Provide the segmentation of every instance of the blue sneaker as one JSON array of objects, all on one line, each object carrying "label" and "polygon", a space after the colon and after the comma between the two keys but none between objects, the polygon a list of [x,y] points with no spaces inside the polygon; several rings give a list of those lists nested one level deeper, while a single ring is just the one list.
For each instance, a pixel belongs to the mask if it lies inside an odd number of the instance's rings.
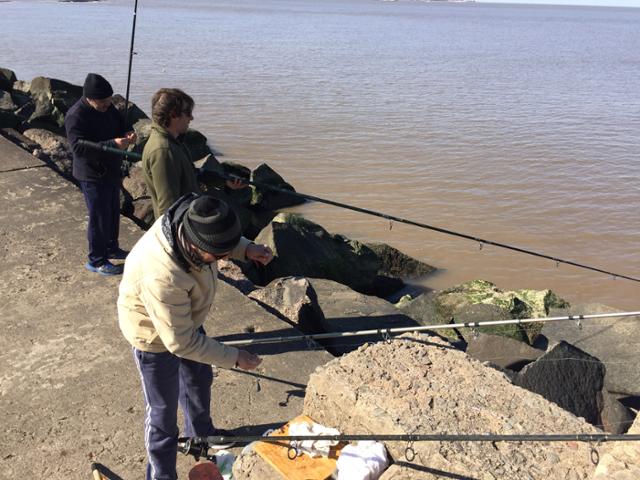
[{"label": "blue sneaker", "polygon": [[108,261],[98,267],[94,266],[89,263],[85,264],[85,268],[90,271],[96,273],[107,276],[112,276],[119,275],[123,273],[123,265],[114,265]]},{"label": "blue sneaker", "polygon": [[118,248],[108,253],[107,258],[110,259],[122,260],[126,259],[127,256],[129,252],[120,248]]}]

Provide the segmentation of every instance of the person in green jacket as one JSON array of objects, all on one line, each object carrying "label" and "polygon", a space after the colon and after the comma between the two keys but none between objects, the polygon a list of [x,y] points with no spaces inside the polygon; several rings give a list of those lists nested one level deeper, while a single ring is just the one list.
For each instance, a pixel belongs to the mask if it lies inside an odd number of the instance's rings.
[{"label": "person in green jacket", "polygon": [[[143,151],[142,160],[142,165],[145,181],[149,189],[155,218],[159,218],[174,202],[184,195],[190,193],[201,193],[198,181],[197,171],[186,145],[181,140],[182,136],[186,133],[193,118],[194,100],[186,93],[178,89],[162,88],[155,93],[152,99],[152,118],[153,122],[151,133]],[[242,188],[247,186],[239,181],[229,181],[225,184],[232,189]]]}]

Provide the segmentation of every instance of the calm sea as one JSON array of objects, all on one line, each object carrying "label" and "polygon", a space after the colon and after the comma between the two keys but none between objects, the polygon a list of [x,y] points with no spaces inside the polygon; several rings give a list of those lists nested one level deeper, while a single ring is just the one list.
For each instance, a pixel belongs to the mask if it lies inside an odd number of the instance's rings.
[{"label": "calm sea", "polygon": [[[300,191],[635,276],[640,276],[640,89],[640,9],[335,0],[139,1],[131,98],[149,112],[150,95],[159,87],[181,87],[196,99],[194,127],[204,132],[224,158],[254,167],[266,161]],[[505,288],[551,288],[573,302],[599,302],[626,309],[640,308],[639,284],[540,260],[432,232],[401,225],[316,203],[299,209],[329,230],[362,240],[386,242],[442,270],[424,283],[436,289],[479,277]],[[0,3],[1,66],[13,69],[21,80],[44,74],[81,84],[88,70],[104,74],[122,94],[125,90],[133,1],[114,0],[97,3],[67,3],[24,1]]]}]

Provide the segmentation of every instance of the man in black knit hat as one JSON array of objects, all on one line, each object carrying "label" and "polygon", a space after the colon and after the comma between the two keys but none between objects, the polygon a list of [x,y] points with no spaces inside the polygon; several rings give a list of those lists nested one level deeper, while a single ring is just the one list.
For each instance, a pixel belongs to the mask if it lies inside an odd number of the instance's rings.
[{"label": "man in black knit hat", "polygon": [[89,252],[88,261],[85,266],[88,270],[104,275],[117,275],[122,273],[122,265],[113,265],[109,259],[124,259],[128,253],[119,247],[119,197],[121,182],[121,160],[119,156],[86,148],[79,140],[86,140],[117,148],[124,149],[135,142],[136,137],[134,132],[126,133],[124,121],[112,103],[113,89],[107,80],[99,74],[89,73],[86,78],[83,89],[83,97],[70,108],[65,119],[66,132],[73,151],[73,176],[78,180],[83,193],[89,214],[88,233]]},{"label": "man in black knit hat", "polygon": [[228,432],[214,428],[210,413],[211,389],[213,378],[211,364],[226,368],[255,369],[261,362],[261,358],[246,351],[223,345],[205,334],[203,327],[215,296],[218,260],[230,257],[240,260],[250,260],[265,264],[272,260],[273,254],[268,246],[255,244],[241,236],[241,226],[236,213],[223,201],[210,196],[190,193],[180,198],[159,218],[134,246],[126,261],[126,266],[119,290],[118,313],[120,330],[133,348],[134,359],[140,374],[145,404],[145,444],[148,456],[147,480],[176,480],[176,459],[178,439],[177,410],[179,403],[183,411],[185,423],[183,435],[188,437],[221,435],[228,436]]}]

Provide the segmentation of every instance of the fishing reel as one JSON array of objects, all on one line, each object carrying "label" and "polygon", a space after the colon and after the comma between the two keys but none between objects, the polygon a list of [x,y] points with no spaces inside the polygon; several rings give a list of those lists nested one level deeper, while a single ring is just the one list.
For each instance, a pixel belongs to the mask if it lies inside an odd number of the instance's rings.
[{"label": "fishing reel", "polygon": [[215,454],[213,455],[209,454],[209,444],[206,439],[194,437],[184,437],[178,439],[178,452],[192,456],[198,461],[202,458],[212,462],[213,463],[217,463]]}]

